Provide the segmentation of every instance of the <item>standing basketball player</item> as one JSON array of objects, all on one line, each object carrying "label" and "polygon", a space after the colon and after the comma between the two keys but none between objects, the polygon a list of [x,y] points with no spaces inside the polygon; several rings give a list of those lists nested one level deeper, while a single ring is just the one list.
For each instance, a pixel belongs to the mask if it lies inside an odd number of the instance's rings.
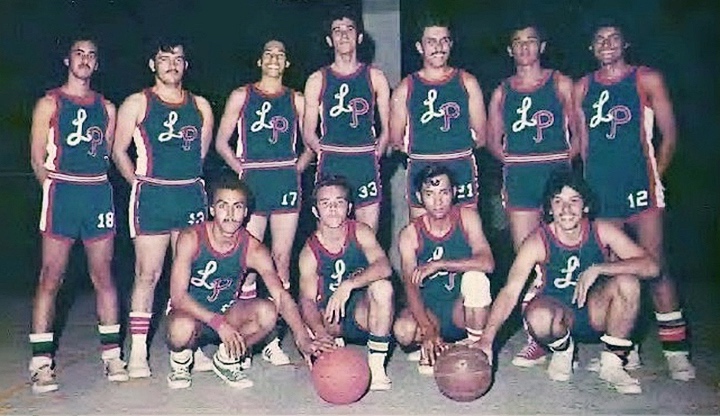
[{"label": "standing basketball player", "polygon": [[32,358],[29,365],[33,393],[43,393],[57,390],[54,357],[56,341],[54,337],[55,301],[63,280],[73,244],[78,238],[83,241],[91,280],[96,292],[98,327],[102,349],[101,356],[108,379],[112,381],[126,381],[128,375],[121,357],[117,293],[111,270],[115,230],[113,196],[107,174],[115,124],[115,106],[90,88],[91,77],[98,67],[97,47],[94,41],[82,37],[72,43],[63,62],[68,69],[67,82],[60,87],[49,91],[37,102],[33,114],[31,133],[31,164],[36,177],[43,188],[43,201],[39,228],[42,233],[42,266],[33,305],[32,331],[29,337],[32,350]]},{"label": "standing basketball player", "polygon": [[393,317],[393,288],[389,279],[391,272],[389,261],[376,239],[374,231],[364,223],[347,219],[352,208],[350,189],[343,177],[326,177],[317,183],[313,193],[313,213],[317,218],[318,228],[308,239],[300,254],[300,305],[305,321],[317,339],[332,342],[333,338],[341,337],[349,342],[366,343],[368,350],[368,360],[371,373],[370,390],[390,390],[391,382],[384,369],[391,339],[390,333]]},{"label": "standing basketball player", "polygon": [[391,124],[391,139],[394,146],[408,154],[409,158],[407,173],[407,196],[410,209],[410,218],[413,219],[423,214],[425,210],[413,191],[412,179],[429,164],[440,162],[448,166],[457,182],[457,200],[459,205],[477,209],[478,182],[476,161],[473,152],[475,148],[483,146],[485,142],[486,116],[482,91],[475,77],[463,70],[449,66],[448,62],[453,44],[449,24],[432,19],[422,26],[415,46],[423,61],[423,68],[405,78],[393,93]]},{"label": "standing basketball player", "polygon": [[[130,232],[134,242],[136,260],[135,277],[130,306],[130,329],[132,344],[128,365],[129,374],[133,379],[151,376],[147,358],[147,336],[150,326],[155,287],[161,275],[168,246],[174,251],[176,241],[181,230],[205,220],[207,199],[201,179],[203,162],[212,138],[213,115],[208,101],[182,88],[183,75],[188,66],[184,46],[180,40],[162,40],[155,45],[148,63],[150,69],[154,74],[154,86],[129,96],[118,111],[117,138],[113,151],[113,157],[121,174],[132,187],[129,210]],[[127,152],[133,139],[137,153],[137,159],[134,164]]]},{"label": "standing basketball player", "polygon": [[[660,278],[651,282],[659,336],[672,378],[685,381],[695,378],[695,370],[690,361],[685,319],[679,305],[676,286],[666,269],[663,250],[663,236],[664,190],[661,180],[670,164],[675,150],[677,134],[672,105],[662,75],[657,71],[647,67],[630,65],[626,62],[624,54],[629,45],[620,26],[611,23],[597,25],[590,48],[600,65],[599,69],[581,79],[575,86],[575,108],[581,130],[582,152],[585,163],[585,176],[599,198],[599,217],[613,221],[617,226],[629,226],[637,236],[638,243],[657,259],[663,269]],[[655,121],[663,140],[656,152],[652,142]]]},{"label": "standing basketball player", "polygon": [[[228,100],[217,132],[216,149],[225,161],[248,185],[255,196],[253,211],[246,228],[253,236],[262,241],[269,221],[272,244],[272,254],[276,269],[285,288],[290,288],[290,258],[298,221],[301,199],[300,174],[307,167],[313,152],[308,148],[298,159],[297,148],[298,126],[303,117],[304,105],[302,94],[283,86],[283,72],[290,66],[284,44],[276,40],[270,40],[264,46],[262,54],[257,63],[261,70],[261,78],[258,82],[241,87],[233,91]],[[290,364],[290,358],[281,350],[279,338],[275,336],[262,351],[262,358],[276,365]],[[252,272],[248,277],[241,297],[254,297],[256,275]],[[235,129],[239,133],[235,153],[230,149],[229,141]]]},{"label": "standing basketball player", "polygon": [[[546,43],[535,25],[517,27],[511,34],[507,52],[514,60],[516,73],[502,82],[494,91],[489,106],[488,150],[503,164],[503,202],[508,215],[514,247],[516,251],[525,239],[541,223],[542,192],[551,172],[558,169],[570,169],[570,159],[580,150],[576,134],[572,136],[573,144],[569,142],[570,115],[572,107],[573,80],[557,71],[543,68],[541,64],[541,54],[545,51]],[[524,367],[530,367],[545,361],[546,351],[528,335],[528,344],[513,358],[513,364]],[[531,299],[525,298],[523,306]]]},{"label": "standing basketball player", "polygon": [[[538,342],[554,351],[546,372],[551,380],[561,382],[571,380],[576,342],[603,342],[606,346],[600,357],[599,377],[621,394],[641,394],[640,382],[628,374],[623,366],[633,345],[629,337],[635,324],[640,303],[640,290],[639,279],[651,279],[658,275],[659,268],[653,257],[631,240],[623,231],[607,221],[590,221],[593,206],[588,186],[579,175],[561,171],[551,174],[544,197],[544,223],[523,242],[511,267],[506,283],[494,302],[482,339],[476,345],[492,358],[492,345],[497,332],[512,312],[533,268],[541,266],[533,285],[536,295],[523,311],[528,330]],[[615,262],[605,259],[609,249],[620,258]]]},{"label": "standing basketball player", "polygon": [[403,278],[408,307],[400,313],[394,325],[394,333],[399,343],[405,346],[421,344],[420,353],[413,353],[419,361],[418,371],[422,374],[429,375],[433,373],[433,366],[436,356],[448,343],[460,341],[465,342],[476,342],[482,333],[491,301],[490,284],[487,274],[494,270],[494,260],[476,209],[455,205],[457,190],[450,168],[440,164],[431,164],[424,167],[415,177],[415,189],[426,213],[415,219],[401,231],[399,239]]},{"label": "standing basketball player", "polygon": [[[317,71],[308,78],[305,89],[305,110],[303,136],[308,146],[319,155],[318,176],[341,175],[348,179],[356,206],[355,218],[377,230],[382,195],[379,160],[385,152],[388,141],[389,103],[389,88],[387,80],[381,70],[358,61],[357,48],[364,38],[360,18],[344,7],[334,10],[328,24],[329,34],[325,39],[334,52],[334,60],[332,64]],[[376,106],[380,122],[380,134],[376,135],[374,123]],[[320,137],[316,134],[319,122]]]}]

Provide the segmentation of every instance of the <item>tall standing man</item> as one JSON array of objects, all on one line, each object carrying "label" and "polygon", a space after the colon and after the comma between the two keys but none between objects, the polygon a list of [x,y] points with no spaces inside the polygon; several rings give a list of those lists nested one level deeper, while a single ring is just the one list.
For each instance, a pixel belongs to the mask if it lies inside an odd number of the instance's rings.
[{"label": "tall standing man", "polygon": [[[553,171],[559,169],[569,169],[572,157],[579,153],[579,141],[575,135],[570,136],[573,84],[571,79],[558,71],[541,67],[541,56],[546,47],[546,42],[537,26],[520,24],[511,33],[507,53],[515,61],[516,73],[505,80],[494,91],[489,105],[488,134],[488,149],[503,165],[503,202],[508,215],[515,252],[525,239],[541,222],[542,195],[545,183]],[[530,367],[545,361],[546,351],[528,334],[528,344],[513,358],[513,364],[524,367]],[[526,297],[523,301],[523,308],[531,299]]]},{"label": "tall standing man", "polygon": [[[629,226],[637,236],[638,243],[657,259],[662,268],[661,277],[651,282],[659,338],[673,379],[687,381],[695,378],[695,370],[689,359],[689,348],[686,331],[686,322],[679,304],[676,286],[666,268],[663,250],[663,237],[664,189],[661,180],[671,162],[676,147],[677,133],[671,101],[661,73],[648,67],[629,65],[625,59],[625,51],[629,46],[622,29],[616,23],[602,23],[596,26],[590,48],[601,68],[582,78],[575,86],[575,112],[580,133],[586,178],[599,197],[599,217],[610,220],[620,226]],[[655,121],[662,138],[657,152],[653,145]]]},{"label": "tall standing man", "polygon": [[[113,157],[121,174],[132,187],[129,210],[130,233],[134,243],[136,257],[134,286],[132,292],[129,323],[132,345],[128,366],[129,375],[134,379],[151,376],[147,358],[147,336],[150,326],[155,287],[161,275],[168,246],[174,251],[180,230],[205,221],[207,199],[201,179],[204,159],[212,139],[213,115],[208,101],[183,89],[182,80],[188,66],[183,41],[168,38],[155,44],[148,65],[154,76],[155,82],[153,86],[128,97],[119,109],[115,144],[113,150]],[[134,164],[127,152],[133,140],[138,154]]]},{"label": "tall standing man", "polygon": [[395,148],[402,149],[409,157],[407,179],[408,198],[411,220],[426,212],[412,191],[412,179],[428,164],[441,162],[450,168],[457,183],[457,203],[477,210],[478,176],[476,161],[473,153],[474,149],[485,145],[486,123],[486,113],[482,91],[475,77],[463,70],[449,66],[448,62],[453,44],[449,24],[436,19],[431,19],[420,25],[419,36],[415,46],[423,61],[423,68],[405,78],[393,93],[391,123],[391,140]]},{"label": "tall standing man", "polygon": [[[235,89],[229,97],[218,130],[215,145],[218,152],[227,164],[249,185],[254,196],[254,207],[246,228],[256,238],[263,241],[269,221],[272,244],[271,252],[278,274],[286,289],[290,288],[290,257],[297,227],[301,202],[301,184],[300,175],[305,169],[313,156],[311,150],[307,149],[298,157],[297,145],[298,129],[303,116],[304,104],[302,94],[283,86],[283,73],[290,65],[284,44],[277,40],[271,40],[264,44],[262,54],[256,63],[261,70],[261,80]],[[281,350],[279,337],[274,337],[263,350],[262,357],[276,365],[290,364],[290,358]],[[243,297],[248,297],[255,286],[256,274],[252,272],[245,283]],[[236,129],[238,137],[235,153],[230,147],[229,141]]]},{"label": "tall standing man", "polygon": [[31,133],[31,164],[35,175],[43,189],[43,200],[39,227],[42,234],[42,266],[33,305],[32,331],[29,338],[33,355],[29,365],[33,393],[44,393],[57,390],[54,357],[56,340],[53,332],[56,298],[63,281],[73,243],[80,238],[83,242],[87,258],[90,277],[96,292],[98,327],[102,349],[101,356],[108,379],[112,381],[124,381],[129,378],[121,357],[117,293],[111,270],[114,245],[115,223],[112,187],[108,181],[107,172],[115,125],[116,107],[101,95],[91,89],[91,77],[98,68],[97,44],[88,38],[79,38],[72,43],[63,62],[68,69],[67,82],[60,87],[49,91],[36,104],[33,114]]},{"label": "tall standing man", "polygon": [[[389,88],[387,80],[381,70],[358,61],[356,48],[363,40],[362,21],[352,12],[345,8],[339,8],[334,11],[329,20],[329,35],[324,39],[334,51],[334,60],[332,64],[315,72],[308,78],[305,89],[305,109],[303,133],[307,146],[319,155],[318,176],[341,175],[349,179],[356,207],[355,218],[377,230],[382,194],[380,178],[379,160],[385,152],[388,144],[389,102]],[[376,106],[380,122],[380,135],[376,133],[374,124]],[[316,133],[319,124],[320,136]]]}]

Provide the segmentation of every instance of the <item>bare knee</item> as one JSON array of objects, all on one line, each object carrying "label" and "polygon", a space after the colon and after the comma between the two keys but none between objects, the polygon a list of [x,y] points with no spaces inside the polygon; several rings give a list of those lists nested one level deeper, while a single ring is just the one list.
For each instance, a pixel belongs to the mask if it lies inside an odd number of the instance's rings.
[{"label": "bare knee", "polygon": [[268,300],[262,299],[258,299],[257,302],[258,302],[255,309],[255,318],[258,325],[262,328],[273,328],[276,324],[278,316],[278,312],[276,307],[274,303]]},{"label": "bare knee", "polygon": [[64,281],[65,268],[67,266],[63,263],[52,261],[44,261],[41,270],[39,278],[38,289],[41,292],[56,294]]},{"label": "bare knee", "polygon": [[533,336],[543,343],[551,341],[564,334],[568,330],[567,320],[561,306],[549,301],[544,297],[534,299],[528,304],[525,310],[524,317],[530,331]]},{"label": "bare knee", "polygon": [[158,267],[146,266],[141,264],[136,267],[135,276],[135,286],[141,286],[147,288],[154,288],[159,280],[161,276],[162,272],[162,266]]},{"label": "bare knee", "polygon": [[368,292],[371,302],[376,305],[383,306],[390,306],[392,303],[394,291],[391,282],[386,279],[382,279],[371,283],[368,287]]},{"label": "bare knee", "polygon": [[186,315],[172,313],[168,316],[167,333],[167,344],[169,349],[175,351],[193,347],[198,329],[198,324],[196,320]]},{"label": "bare knee", "polygon": [[615,287],[615,294],[627,302],[639,303],[641,288],[638,278],[632,275],[618,275],[611,279]]},{"label": "bare knee", "polygon": [[409,313],[404,313],[396,319],[393,326],[393,330],[395,338],[400,345],[408,346],[414,343],[418,325]]}]

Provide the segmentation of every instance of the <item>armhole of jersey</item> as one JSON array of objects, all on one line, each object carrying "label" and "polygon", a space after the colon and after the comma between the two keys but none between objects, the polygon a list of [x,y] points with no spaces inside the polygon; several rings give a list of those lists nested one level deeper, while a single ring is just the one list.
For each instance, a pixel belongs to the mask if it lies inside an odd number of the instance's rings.
[{"label": "armhole of jersey", "polygon": [[458,81],[462,89],[466,95],[466,96],[470,96],[469,95],[465,82],[465,80],[464,76],[467,72],[461,69],[455,69],[456,73],[455,77],[456,76],[458,77]]},{"label": "armhole of jersey", "polygon": [[542,241],[544,248],[545,254],[544,252],[544,257],[541,263],[544,265],[548,262],[550,254],[550,239],[554,238],[554,237],[548,228],[548,224],[543,223],[536,229]]},{"label": "armhole of jersey", "polygon": [[424,243],[423,233],[422,228],[424,228],[422,222],[422,215],[414,220],[412,222],[416,235],[415,235],[417,246],[415,250],[415,254],[416,256],[422,251]]},{"label": "armhole of jersey", "polygon": [[207,229],[205,223],[201,223],[201,227],[194,227],[192,230],[196,237],[197,243],[195,252],[192,258],[193,261],[197,260],[200,254],[202,246],[207,243]]},{"label": "armhole of jersey", "polygon": [[457,207],[457,222],[457,226],[461,228],[460,229],[466,241],[469,243],[469,236],[464,223],[462,215],[463,208],[459,207]]},{"label": "armhole of jersey", "polygon": [[241,235],[240,240],[238,243],[242,251],[239,257],[240,259],[240,265],[244,276],[247,269],[247,254],[249,249],[250,243],[250,236],[248,232],[243,228],[241,228]]},{"label": "armhole of jersey", "polygon": [[[59,115],[61,110],[62,104],[58,89],[53,89],[46,92],[46,96],[51,97],[55,104],[55,108],[51,117],[49,125],[49,129],[57,128],[59,125]],[[57,130],[56,133],[60,133]]]},{"label": "armhole of jersey", "polygon": [[600,236],[598,228],[597,223],[593,221],[589,221],[592,232],[593,237],[596,243],[600,249],[606,261],[609,259],[610,247],[604,242]]},{"label": "armhole of jersey", "polygon": [[146,105],[145,111],[141,120],[139,120],[138,125],[144,123],[148,116],[151,109],[152,97],[152,93],[150,89],[151,88],[148,88],[143,90],[143,94],[145,98],[145,107]]},{"label": "armhole of jersey", "polygon": [[644,66],[637,66],[635,69],[635,79],[636,89],[640,102],[641,106],[651,108],[652,106],[649,98],[647,93],[641,88],[640,78],[641,72],[643,73],[652,72],[651,68]]}]

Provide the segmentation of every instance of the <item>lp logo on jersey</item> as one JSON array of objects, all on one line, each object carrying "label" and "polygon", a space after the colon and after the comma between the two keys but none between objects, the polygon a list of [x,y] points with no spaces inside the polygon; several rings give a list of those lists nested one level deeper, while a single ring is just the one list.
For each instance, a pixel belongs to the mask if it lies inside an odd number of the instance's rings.
[{"label": "lp logo on jersey", "polygon": [[461,111],[459,104],[455,102],[448,102],[441,105],[437,112],[435,109],[435,102],[437,99],[437,90],[433,89],[429,89],[427,96],[427,99],[423,101],[423,105],[427,106],[427,110],[421,115],[420,120],[421,124],[426,124],[436,118],[443,118],[443,123],[439,130],[446,132],[450,130],[451,126],[451,120],[459,118]]},{"label": "lp logo on jersey", "polygon": [[204,269],[196,271],[200,277],[192,276],[189,283],[196,287],[203,288],[211,292],[206,298],[208,302],[213,302],[218,299],[221,292],[231,287],[233,283],[233,279],[229,278],[217,278],[209,282],[209,280],[213,274],[217,271],[217,261],[211,260],[206,265]]},{"label": "lp logo on jersey", "polygon": [[346,107],[345,100],[350,91],[348,84],[344,83],[340,85],[339,90],[333,97],[338,101],[329,111],[329,115],[334,118],[339,116],[344,113],[351,113],[351,122],[348,124],[353,128],[357,128],[359,125],[359,117],[368,113],[370,109],[369,103],[363,97],[357,97],[350,100]]},{"label": "lp logo on jersey", "polygon": [[629,108],[624,105],[617,105],[610,108],[606,114],[604,112],[604,107],[610,98],[609,90],[603,90],[598,99],[592,106],[597,112],[591,117],[589,124],[589,128],[595,128],[602,123],[610,123],[610,131],[605,135],[609,139],[614,139],[616,136],[618,126],[628,123],[632,118],[632,114]]},{"label": "lp logo on jersey", "polygon": [[580,261],[578,256],[572,254],[567,261],[566,268],[560,270],[561,273],[564,273],[564,277],[561,277],[554,279],[553,284],[559,289],[564,289],[570,286],[575,286],[576,282],[573,278],[574,273],[580,266]]},{"label": "lp logo on jersey", "polygon": [[515,112],[521,117],[511,125],[512,132],[519,133],[527,127],[536,127],[536,134],[533,138],[535,143],[540,143],[543,139],[543,130],[552,126],[554,122],[554,116],[550,111],[544,110],[535,111],[529,120],[528,117],[529,111],[532,106],[532,97],[527,96],[523,98],[521,106]]},{"label": "lp logo on jersey", "polygon": [[158,135],[158,142],[166,142],[171,140],[177,138],[182,140],[182,149],[185,151],[190,151],[192,142],[198,137],[198,129],[194,126],[183,126],[176,134],[175,129],[175,125],[178,120],[178,115],[176,111],[170,111],[167,120],[162,124],[168,130]]},{"label": "lp logo on jersey", "polygon": [[334,272],[330,276],[333,281],[329,285],[329,289],[331,292],[335,292],[339,286],[346,272],[346,265],[343,259],[337,259],[334,264]]},{"label": "lp logo on jersey", "polygon": [[88,151],[88,155],[95,157],[97,154],[97,149],[102,143],[104,139],[104,134],[102,129],[96,126],[89,127],[83,135],[84,122],[87,120],[87,111],[83,108],[78,108],[75,119],[72,120],[72,125],[76,127],[75,132],[69,134],[66,139],[67,146],[76,147],[81,142],[90,142],[90,148]]},{"label": "lp logo on jersey", "polygon": [[272,109],[272,105],[270,102],[264,101],[260,109],[254,113],[259,116],[259,119],[252,123],[250,127],[251,132],[258,132],[264,129],[269,129],[272,133],[268,140],[269,143],[273,144],[277,143],[280,134],[287,132],[289,125],[288,120],[282,116],[275,116],[271,117],[269,123],[265,121],[268,113]]}]

